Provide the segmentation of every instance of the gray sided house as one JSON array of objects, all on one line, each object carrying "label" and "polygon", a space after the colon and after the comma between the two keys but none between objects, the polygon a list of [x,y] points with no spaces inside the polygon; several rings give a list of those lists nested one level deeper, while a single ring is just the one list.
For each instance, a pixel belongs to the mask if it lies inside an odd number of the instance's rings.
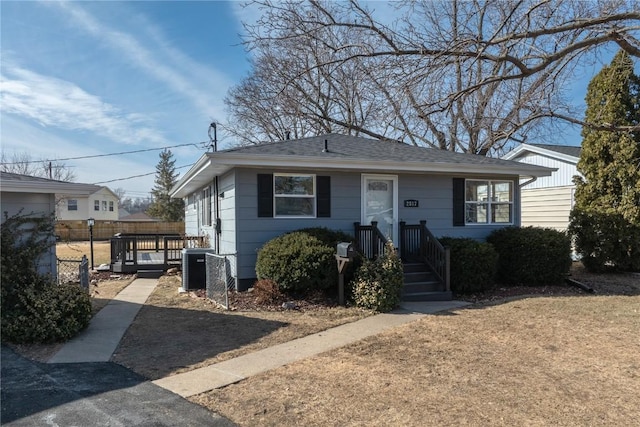
[{"label": "gray sided house", "polygon": [[[5,172],[1,172],[1,194],[0,198],[2,219],[3,223],[6,217],[11,217],[17,214],[28,215],[35,217],[46,217],[55,213],[57,201],[56,194],[75,194],[87,197],[96,191],[93,185],[66,182],[31,176]],[[52,245],[48,253],[39,259],[38,269],[40,274],[51,274],[52,277],[56,277],[56,265],[55,236],[51,236]]]},{"label": "gray sided house", "polygon": [[204,154],[172,189],[171,196],[185,200],[185,233],[192,235],[207,235],[214,252],[228,255],[238,290],[245,290],[254,284],[257,251],[269,240],[284,233],[303,228],[322,227],[346,232],[357,237],[355,222],[367,227],[376,221],[378,231],[407,254],[401,241],[403,226],[418,226],[422,220],[432,235],[483,239],[494,229],[521,223],[519,180],[551,175],[552,169],[505,160],[418,147],[396,142],[386,142],[351,136],[328,134],[323,136],[243,147]]}]

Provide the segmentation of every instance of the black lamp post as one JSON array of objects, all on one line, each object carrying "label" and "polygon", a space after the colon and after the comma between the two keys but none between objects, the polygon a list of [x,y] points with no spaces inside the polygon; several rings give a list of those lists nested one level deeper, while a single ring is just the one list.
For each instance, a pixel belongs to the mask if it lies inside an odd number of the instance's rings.
[{"label": "black lamp post", "polygon": [[93,227],[95,223],[95,222],[94,218],[88,218],[87,222],[88,228],[89,226],[90,244],[90,248],[91,266],[92,271],[94,268],[94,260],[93,239]]}]

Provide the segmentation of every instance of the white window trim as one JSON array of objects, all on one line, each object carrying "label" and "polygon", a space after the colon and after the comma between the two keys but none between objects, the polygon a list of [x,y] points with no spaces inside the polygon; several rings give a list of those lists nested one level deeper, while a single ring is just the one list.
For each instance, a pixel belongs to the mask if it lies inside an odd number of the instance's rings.
[{"label": "white window trim", "polygon": [[[94,211],[100,211],[100,201],[98,200],[94,200]],[[97,207],[96,205],[97,202]]]},{"label": "white window trim", "polygon": [[[274,173],[273,176],[273,218],[306,219],[313,219],[317,217],[317,191],[316,174],[300,173]],[[277,176],[290,176],[297,177],[301,176],[306,177],[311,177],[313,181],[313,195],[304,195],[282,194],[276,194],[275,183]],[[278,198],[306,198],[313,199],[313,215],[277,215],[277,206],[276,199]]]},{"label": "white window trim", "polygon": [[[67,199],[67,210],[70,211],[78,211],[78,200],[76,199]],[[71,209],[72,204],[75,208],[73,209]],[[70,202],[74,202],[73,204]]]},{"label": "white window trim", "polygon": [[[503,226],[509,226],[514,224],[515,211],[514,210],[514,203],[515,189],[514,182],[509,180],[493,179],[465,179],[464,206],[464,210],[465,226],[494,226],[498,225]],[[507,202],[493,202],[493,196],[489,193],[486,201],[467,201],[467,182],[486,182],[488,185],[488,191],[491,191],[493,184],[498,183],[510,183],[510,200]],[[487,222],[467,222],[466,208],[468,204],[483,205],[487,205]],[[492,222],[491,218],[492,216],[492,205],[510,205],[510,222]]]}]

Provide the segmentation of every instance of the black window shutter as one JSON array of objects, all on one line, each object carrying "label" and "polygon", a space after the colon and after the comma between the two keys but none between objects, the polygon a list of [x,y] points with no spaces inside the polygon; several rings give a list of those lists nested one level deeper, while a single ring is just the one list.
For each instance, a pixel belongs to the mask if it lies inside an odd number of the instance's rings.
[{"label": "black window shutter", "polygon": [[453,226],[465,226],[465,179],[461,178],[453,178]]},{"label": "black window shutter", "polygon": [[258,217],[273,217],[273,174],[257,174],[258,183],[257,181],[258,203]]},{"label": "black window shutter", "polygon": [[316,176],[317,196],[317,217],[331,217],[331,193],[330,176]]}]

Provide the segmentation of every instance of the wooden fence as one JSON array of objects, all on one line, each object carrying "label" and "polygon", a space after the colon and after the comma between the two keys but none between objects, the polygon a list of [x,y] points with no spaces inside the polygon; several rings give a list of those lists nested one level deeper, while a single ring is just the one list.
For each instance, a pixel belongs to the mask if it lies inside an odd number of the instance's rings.
[{"label": "wooden fence", "polygon": [[[176,234],[183,235],[185,231],[184,222],[150,222],[128,221],[100,221],[96,220],[93,229],[93,236],[94,240],[108,240],[117,233],[136,234]],[[57,221],[55,227],[55,233],[61,241],[85,241],[89,240],[89,229],[86,221]]]}]

